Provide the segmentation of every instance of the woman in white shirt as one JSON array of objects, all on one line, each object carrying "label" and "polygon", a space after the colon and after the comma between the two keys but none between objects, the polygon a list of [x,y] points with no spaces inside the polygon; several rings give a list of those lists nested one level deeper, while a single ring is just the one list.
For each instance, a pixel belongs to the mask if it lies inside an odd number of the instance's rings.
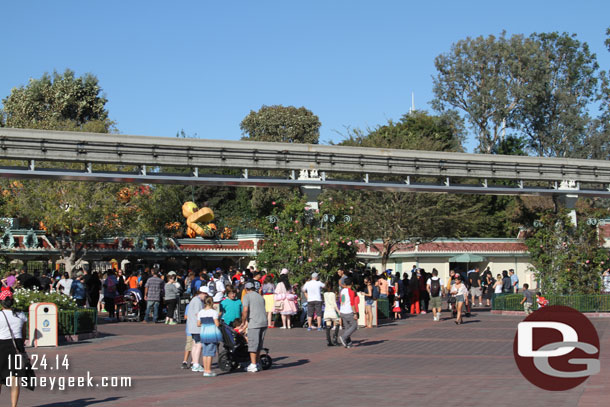
[{"label": "woman in white shirt", "polygon": [[[16,356],[17,353],[25,352],[23,341],[24,328],[27,318],[23,312],[16,312],[12,311],[13,303],[13,298],[11,289],[7,287],[3,287],[0,292],[0,305],[2,308],[0,318],[0,390],[2,385],[7,383],[6,378],[11,376],[15,379],[15,376],[23,377],[28,375],[23,372],[23,367],[19,368],[17,367],[26,365],[23,359],[19,360],[20,356]],[[19,381],[17,380],[12,380],[11,393],[11,398],[12,406],[17,406],[20,390]],[[19,352],[15,348],[16,344]]]},{"label": "woman in white shirt", "polygon": [[463,284],[461,276],[457,275],[455,280],[455,284],[451,288],[451,294],[455,297],[456,301],[457,314],[455,324],[462,324],[462,310],[466,302],[467,305],[468,297],[468,291],[464,284]]}]

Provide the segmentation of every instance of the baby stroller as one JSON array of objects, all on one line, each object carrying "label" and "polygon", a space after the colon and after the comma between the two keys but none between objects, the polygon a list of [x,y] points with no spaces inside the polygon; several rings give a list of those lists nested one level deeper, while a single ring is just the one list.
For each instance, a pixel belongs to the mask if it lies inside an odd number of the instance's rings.
[{"label": "baby stroller", "polygon": [[[234,371],[243,363],[250,363],[250,356],[248,350],[248,344],[244,336],[236,331],[232,328],[224,323],[221,323],[220,330],[222,334],[223,340],[222,344],[224,348],[219,354],[218,359],[218,365],[221,371],[226,372]],[[261,354],[260,359],[262,369],[266,370],[270,368],[272,364],[272,358],[268,355],[269,349],[267,348],[263,348],[264,354]]]},{"label": "baby stroller", "polygon": [[123,294],[125,305],[125,320],[131,322],[139,322],[140,314],[140,302],[142,299],[142,295],[138,289],[129,289]]}]

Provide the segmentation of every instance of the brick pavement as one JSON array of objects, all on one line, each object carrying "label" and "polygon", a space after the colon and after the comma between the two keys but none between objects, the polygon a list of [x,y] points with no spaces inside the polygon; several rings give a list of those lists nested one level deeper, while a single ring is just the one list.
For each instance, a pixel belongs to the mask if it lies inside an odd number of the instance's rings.
[{"label": "brick pavement", "polygon": [[[70,366],[68,373],[48,370],[39,371],[38,376],[85,375],[88,371],[97,378],[104,376],[131,376],[133,385],[131,389],[83,389],[22,391],[20,405],[44,407],[75,406],[175,406],[187,404],[234,406],[241,405],[296,406],[328,405],[333,407],[350,406],[370,406],[374,404],[424,406],[513,406],[524,402],[528,407],[543,406],[602,406],[610,395],[610,386],[606,380],[610,372],[610,319],[593,319],[600,336],[602,371],[575,389],[557,393],[540,390],[525,380],[517,369],[512,354],[512,344],[517,324],[523,317],[499,315],[480,312],[458,327],[450,320],[432,322],[432,315],[422,315],[373,329],[360,329],[352,336],[357,345],[351,349],[326,347],[324,332],[308,332],[302,329],[268,331],[266,343],[274,360],[274,367],[270,370],[253,374],[238,372],[208,378],[179,368],[184,344],[184,325],[175,326],[129,323],[99,325],[103,337],[53,349],[47,348],[30,351],[53,361],[56,355],[68,355]],[[7,404],[9,397],[6,387],[0,396],[0,403]]]}]

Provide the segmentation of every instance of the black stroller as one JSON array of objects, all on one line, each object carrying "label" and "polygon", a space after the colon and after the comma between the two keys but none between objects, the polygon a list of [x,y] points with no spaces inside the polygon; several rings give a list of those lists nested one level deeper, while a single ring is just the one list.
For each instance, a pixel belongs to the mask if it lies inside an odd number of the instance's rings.
[{"label": "black stroller", "polygon": [[[219,353],[218,360],[218,365],[221,371],[226,372],[234,371],[243,363],[250,363],[250,356],[248,350],[248,344],[243,335],[237,332],[229,326],[221,322],[220,329],[223,339],[223,344],[224,349]],[[260,359],[262,369],[266,370],[270,368],[272,364],[272,358],[268,355],[269,349],[267,348],[263,348],[264,354],[261,354]]]},{"label": "black stroller", "polygon": [[140,301],[142,301],[142,295],[138,289],[129,289],[123,294],[125,305],[125,319],[130,322],[139,322],[140,314]]}]

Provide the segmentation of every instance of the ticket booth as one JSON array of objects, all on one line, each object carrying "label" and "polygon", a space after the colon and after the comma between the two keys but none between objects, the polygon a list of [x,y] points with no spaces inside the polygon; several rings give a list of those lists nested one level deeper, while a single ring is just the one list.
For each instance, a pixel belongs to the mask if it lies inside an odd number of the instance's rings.
[{"label": "ticket booth", "polygon": [[44,346],[58,346],[58,310],[56,305],[52,303],[35,303],[30,305],[29,310],[29,333],[30,345],[35,347]]}]

